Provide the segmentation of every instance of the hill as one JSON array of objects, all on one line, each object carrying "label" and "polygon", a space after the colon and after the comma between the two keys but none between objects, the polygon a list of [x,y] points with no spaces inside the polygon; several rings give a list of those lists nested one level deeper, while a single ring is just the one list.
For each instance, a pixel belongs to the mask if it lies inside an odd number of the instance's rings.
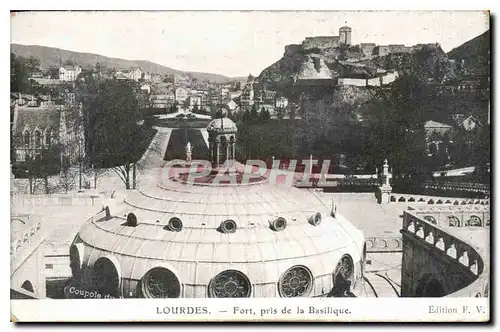
[{"label": "hill", "polygon": [[455,60],[459,68],[467,73],[466,74],[489,77],[490,49],[490,32],[489,30],[476,37],[453,49],[447,54],[449,58]]},{"label": "hill", "polygon": [[401,74],[410,74],[418,76],[424,80],[429,79],[439,81],[449,80],[455,77],[452,64],[449,60],[446,53],[442,50],[439,44],[421,44],[413,47],[413,51],[409,53],[397,53],[369,58],[363,57],[358,46],[340,46],[322,49],[310,49],[306,50],[300,45],[287,45],[283,57],[273,64],[263,70],[256,80],[265,85],[268,89],[285,90],[293,84],[294,79],[316,77],[316,78],[355,77],[361,75],[374,77],[378,70],[396,70]]},{"label": "hill", "polygon": [[61,62],[72,60],[83,68],[93,68],[97,62],[109,68],[126,69],[139,67],[143,70],[152,73],[163,74],[186,74],[201,81],[208,80],[215,83],[225,83],[237,79],[218,74],[197,72],[185,72],[164,66],[153,62],[141,60],[129,60],[117,58],[112,58],[97,54],[70,51],[56,48],[36,45],[31,45],[11,44],[11,52],[18,56],[27,57],[32,56],[40,60],[41,67],[45,69],[55,66],[59,66]]}]

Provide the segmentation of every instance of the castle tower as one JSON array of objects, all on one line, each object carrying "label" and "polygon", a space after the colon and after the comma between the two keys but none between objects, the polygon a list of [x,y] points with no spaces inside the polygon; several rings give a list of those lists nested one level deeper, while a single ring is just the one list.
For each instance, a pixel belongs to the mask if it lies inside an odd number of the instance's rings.
[{"label": "castle tower", "polygon": [[227,110],[222,109],[216,113],[216,117],[211,121],[207,127],[211,163],[216,167],[217,167],[223,164],[227,161],[235,161],[235,148],[237,128],[235,123],[227,117]]},{"label": "castle tower", "polygon": [[344,26],[339,29],[339,42],[347,45],[351,45],[351,34],[352,30],[351,28],[347,26]]}]

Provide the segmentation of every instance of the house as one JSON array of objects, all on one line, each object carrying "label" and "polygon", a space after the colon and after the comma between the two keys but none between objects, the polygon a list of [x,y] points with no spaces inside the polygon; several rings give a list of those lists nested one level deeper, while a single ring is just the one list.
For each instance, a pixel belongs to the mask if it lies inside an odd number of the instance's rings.
[{"label": "house", "polygon": [[338,81],[338,85],[349,85],[363,87],[367,85],[367,79],[365,78],[356,78],[347,77],[343,78],[339,78]]},{"label": "house", "polygon": [[453,121],[453,123],[457,126],[461,126],[466,117],[465,116],[464,114],[453,114],[451,117]]},{"label": "house", "polygon": [[202,108],[200,107],[204,106],[204,98],[203,94],[197,93],[195,94],[191,94],[189,97],[189,104],[190,108],[194,107],[196,104],[198,108]]},{"label": "house", "polygon": [[188,90],[182,87],[179,87],[175,89],[175,101],[176,101],[180,104],[187,100],[189,95],[188,92]]},{"label": "house", "polygon": [[266,90],[264,90],[262,98],[262,102],[263,104],[274,105],[277,93],[276,91]]},{"label": "house", "polygon": [[140,88],[143,93],[145,93],[150,94],[151,92],[151,86],[148,84],[143,84]]},{"label": "house", "polygon": [[247,84],[243,90],[241,95],[240,98],[240,103],[241,107],[252,106],[254,103],[254,90],[252,84]]},{"label": "house", "polygon": [[274,103],[276,108],[286,108],[288,105],[288,99],[285,97],[280,95],[276,95],[275,103]]},{"label": "house", "polygon": [[232,100],[230,101],[226,104],[228,110],[232,113],[238,112],[239,108],[239,107],[235,101]]},{"label": "house", "polygon": [[123,72],[125,75],[129,80],[138,81],[142,78],[143,74],[143,72],[140,68],[136,68],[132,70],[128,70]]},{"label": "house", "polygon": [[441,136],[441,137],[446,133],[451,134],[453,127],[450,125],[445,124],[438,122],[430,120],[431,121],[427,121],[424,125],[425,132],[427,137],[431,137],[431,135],[435,135],[437,134]]},{"label": "house", "polygon": [[481,125],[480,121],[475,118],[475,117],[471,115],[463,120],[461,124],[466,131],[471,131],[475,129],[476,127],[481,126]]},{"label": "house", "polygon": [[152,109],[153,108],[168,108],[172,107],[175,103],[175,96],[173,92],[169,92],[171,93],[159,94],[155,94],[151,95],[150,101]]},{"label": "house", "polygon": [[64,66],[59,68],[59,80],[61,81],[65,81],[70,82],[75,81],[78,76],[82,71],[81,66],[80,68],[77,64],[76,66]]},{"label": "house", "polygon": [[56,104],[55,101],[52,100],[50,95],[41,95],[37,97],[38,107],[45,108],[53,107],[57,105]]},{"label": "house", "polygon": [[115,74],[115,79],[118,80],[127,80],[129,79],[127,75],[123,72],[120,71]]},{"label": "house", "polygon": [[[85,155],[83,122],[82,120],[83,114],[81,108],[77,111],[68,111],[61,107],[38,107],[20,106],[16,105],[14,109],[14,117],[12,129],[12,136],[15,158],[12,162],[18,167],[30,160],[39,160],[47,156],[46,152],[50,152],[52,157],[56,158],[59,161],[67,163],[71,165],[77,164],[79,159]],[[56,150],[50,149],[57,146]]]}]

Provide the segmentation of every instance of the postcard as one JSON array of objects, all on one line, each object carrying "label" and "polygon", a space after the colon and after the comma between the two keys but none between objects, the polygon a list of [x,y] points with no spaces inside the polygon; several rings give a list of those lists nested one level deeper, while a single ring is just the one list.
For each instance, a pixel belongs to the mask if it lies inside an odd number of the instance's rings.
[{"label": "postcard", "polygon": [[490,318],[490,195],[491,185],[490,11],[11,11],[10,80],[11,320],[15,322],[99,322],[103,321],[200,322],[488,322]]}]

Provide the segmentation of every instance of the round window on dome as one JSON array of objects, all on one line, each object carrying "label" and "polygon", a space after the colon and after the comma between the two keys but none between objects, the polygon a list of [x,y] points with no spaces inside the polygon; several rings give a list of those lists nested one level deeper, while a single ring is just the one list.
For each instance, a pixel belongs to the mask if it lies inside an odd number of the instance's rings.
[{"label": "round window on dome", "polygon": [[307,296],[310,292],[312,288],[312,281],[313,279],[312,274],[309,269],[304,266],[293,266],[286,271],[283,275],[279,281],[278,286],[279,293],[281,297],[296,297]]},{"label": "round window on dome", "polygon": [[223,221],[220,226],[220,230],[222,233],[226,233],[226,234],[235,232],[237,228],[237,225],[235,221],[230,219]]},{"label": "round window on dome", "polygon": [[309,219],[309,223],[314,226],[318,226],[321,222],[322,220],[322,216],[320,212],[313,214]]},{"label": "round window on dome", "polygon": [[105,257],[101,257],[95,262],[93,270],[93,282],[94,286],[101,296],[110,295],[114,297],[118,297],[119,291],[119,277],[117,269],[115,265],[109,258]]},{"label": "round window on dome", "polygon": [[271,222],[271,228],[276,231],[281,231],[285,229],[287,225],[286,219],[282,217],[280,217]]},{"label": "round window on dome", "polygon": [[73,244],[70,248],[70,268],[72,272],[72,275],[74,279],[79,280],[81,273],[81,265],[80,254],[79,250],[77,246]]},{"label": "round window on dome", "polygon": [[180,297],[181,291],[181,286],[179,280],[173,272],[168,269],[161,267],[157,267],[148,271],[144,276],[141,281],[141,288],[142,296],[146,298],[176,298]]},{"label": "round window on dome", "polygon": [[175,217],[174,217],[170,219],[167,226],[169,230],[175,232],[179,232],[181,231],[183,227],[183,223],[182,222],[179,218]]},{"label": "round window on dome", "polygon": [[220,273],[215,277],[211,281],[209,285],[209,293],[210,297],[217,298],[241,298],[250,297],[251,291],[251,284],[247,276],[240,272],[236,270],[227,270]]}]

